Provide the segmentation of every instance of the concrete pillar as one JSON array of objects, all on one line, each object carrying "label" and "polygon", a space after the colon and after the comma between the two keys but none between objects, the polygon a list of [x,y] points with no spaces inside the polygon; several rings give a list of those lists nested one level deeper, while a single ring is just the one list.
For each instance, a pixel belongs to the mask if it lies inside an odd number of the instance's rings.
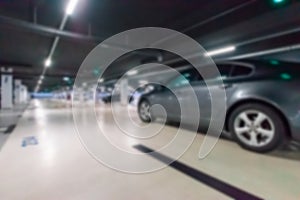
[{"label": "concrete pillar", "polygon": [[128,103],[128,97],[129,93],[128,88],[128,79],[123,78],[120,82],[120,93],[121,105],[126,106]]},{"label": "concrete pillar", "polygon": [[14,80],[14,103],[17,104],[21,104],[22,102],[22,89],[21,80]]},{"label": "concrete pillar", "polygon": [[26,104],[30,99],[30,95],[29,95],[27,86],[24,86],[24,99]]},{"label": "concrete pillar", "polygon": [[1,68],[1,108],[7,109],[11,109],[13,106],[13,83],[12,70],[10,67],[9,69]]},{"label": "concrete pillar", "polygon": [[20,94],[20,103],[27,103],[28,99],[28,91],[26,86],[25,85],[21,85]]},{"label": "concrete pillar", "polygon": [[83,83],[81,88],[79,88],[79,100],[80,104],[84,105],[83,104],[85,103],[86,99],[86,90],[87,84],[85,83]]}]

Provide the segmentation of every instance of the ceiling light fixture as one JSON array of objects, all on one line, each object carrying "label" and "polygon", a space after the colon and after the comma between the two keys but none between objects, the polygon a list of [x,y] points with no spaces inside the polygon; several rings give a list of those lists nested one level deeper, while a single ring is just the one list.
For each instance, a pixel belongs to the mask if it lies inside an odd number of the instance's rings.
[{"label": "ceiling light fixture", "polygon": [[66,76],[67,77],[63,77],[63,80],[67,82],[70,81],[70,78]]},{"label": "ceiling light fixture", "polygon": [[127,75],[131,76],[134,75],[135,75],[139,72],[137,70],[134,70],[127,72]]},{"label": "ceiling light fixture", "polygon": [[52,62],[50,58],[48,58],[45,62],[45,67],[47,67],[47,68],[51,66]]},{"label": "ceiling light fixture", "polygon": [[279,4],[285,2],[285,0],[273,0],[274,5],[275,4]]},{"label": "ceiling light fixture", "polygon": [[104,79],[102,78],[97,82],[102,83],[104,82]]},{"label": "ceiling light fixture", "polygon": [[213,56],[229,52],[235,51],[236,47],[234,46],[230,46],[222,48],[216,50],[210,51],[209,51],[204,55],[208,57],[209,56]]},{"label": "ceiling light fixture", "polygon": [[67,16],[68,15],[72,15],[74,11],[79,0],[69,0],[68,7],[67,5],[66,11]]},{"label": "ceiling light fixture", "polygon": [[34,92],[37,93],[40,89],[40,87],[38,86],[36,87]]},{"label": "ceiling light fixture", "polygon": [[145,85],[149,83],[147,80],[140,80],[139,83],[141,85]]}]

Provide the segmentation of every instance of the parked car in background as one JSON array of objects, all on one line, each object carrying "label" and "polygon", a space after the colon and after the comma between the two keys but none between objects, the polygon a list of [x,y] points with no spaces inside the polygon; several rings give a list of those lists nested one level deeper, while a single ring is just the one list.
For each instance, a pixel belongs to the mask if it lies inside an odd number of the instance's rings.
[{"label": "parked car in background", "polygon": [[100,100],[105,103],[111,103],[113,92],[115,88],[116,80],[112,80],[107,82],[103,84],[102,84],[97,87],[97,99]]},{"label": "parked car in background", "polygon": [[[300,66],[292,63],[261,61],[249,60],[242,60],[240,61],[216,63],[220,72],[221,77],[212,77],[210,81],[218,80],[222,79],[224,84],[220,84],[220,80],[215,82],[214,89],[225,89],[227,98],[227,111],[224,129],[230,133],[237,143],[246,149],[258,152],[267,152],[273,150],[283,144],[289,139],[300,140]],[[168,82],[166,87],[155,85],[155,89],[148,93],[141,96],[138,105],[138,112],[141,120],[148,123],[163,116],[149,108],[155,104],[159,104],[163,106],[167,113],[167,120],[179,122],[182,116],[178,101],[174,95],[174,91],[180,95],[180,91],[183,90],[190,84],[196,93],[201,113],[200,121],[202,126],[206,126],[209,124],[211,115],[210,111],[211,101],[208,89],[201,76],[192,68],[181,72],[183,76],[176,76]],[[182,98],[190,98],[183,95]]]},{"label": "parked car in background", "polygon": [[129,103],[136,106],[139,103],[140,99],[143,95],[148,93],[154,90],[155,88],[153,84],[146,84],[138,88],[134,91],[131,91],[129,97]]}]

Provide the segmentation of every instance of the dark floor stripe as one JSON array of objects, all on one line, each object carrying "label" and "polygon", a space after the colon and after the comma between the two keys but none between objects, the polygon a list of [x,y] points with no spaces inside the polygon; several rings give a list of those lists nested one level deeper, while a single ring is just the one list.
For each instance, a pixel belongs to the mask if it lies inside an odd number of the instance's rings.
[{"label": "dark floor stripe", "polygon": [[[237,200],[262,200],[262,198],[253,195],[249,193],[222,181],[215,178],[202,172],[184,164],[178,161],[175,161],[169,165],[171,167],[181,172],[214,189]],[[136,145],[135,148],[144,153],[152,153],[148,155],[151,156],[164,163],[169,164],[172,159],[162,154],[158,153],[151,149],[143,145]]]},{"label": "dark floor stripe", "polygon": [[8,134],[12,133],[16,126],[17,125],[12,125],[10,126],[9,126],[5,132],[4,133],[4,134]]}]

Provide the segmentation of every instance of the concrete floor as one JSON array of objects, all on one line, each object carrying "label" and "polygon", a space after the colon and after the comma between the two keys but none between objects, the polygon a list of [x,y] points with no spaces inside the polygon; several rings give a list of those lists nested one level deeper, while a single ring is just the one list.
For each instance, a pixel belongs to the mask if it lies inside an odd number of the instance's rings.
[{"label": "concrete floor", "polygon": [[[73,122],[72,111],[69,107],[57,102],[41,101],[33,101],[23,115],[14,131],[9,137],[0,152],[0,199],[8,200],[21,199],[33,200],[38,199],[48,200],[115,199],[200,199],[231,199],[230,197],[210,186],[199,181],[172,167],[168,167],[153,173],[135,175],[118,172],[102,165],[89,155],[80,142],[76,133]],[[246,151],[233,142],[224,139],[220,140],[210,155],[204,161],[197,158],[199,148],[204,136],[199,133],[190,149],[180,158],[180,162],[199,171],[256,196],[262,199],[283,200],[296,200],[300,199],[300,192],[299,188],[300,182],[300,151],[283,152],[261,155]],[[24,147],[23,138],[33,136],[37,139],[38,144]],[[163,130],[166,138],[175,133],[176,127],[167,126]],[[111,128],[112,139],[116,133],[113,128],[114,124],[111,117],[106,117],[106,126]],[[99,110],[105,117],[110,115],[110,109],[106,107]],[[146,143],[150,147],[154,147],[159,144]]]}]

